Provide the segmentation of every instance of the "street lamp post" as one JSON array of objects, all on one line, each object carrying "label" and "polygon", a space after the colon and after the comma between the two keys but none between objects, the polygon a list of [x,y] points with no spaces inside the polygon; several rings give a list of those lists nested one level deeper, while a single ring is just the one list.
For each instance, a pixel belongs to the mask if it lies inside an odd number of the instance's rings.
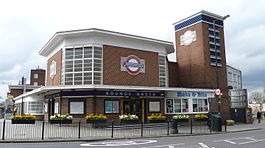
[{"label": "street lamp post", "polygon": [[[216,29],[215,27],[217,21],[219,21],[215,19],[214,21],[213,19],[213,24],[214,40],[214,44],[215,56],[215,60],[216,64],[215,62],[216,77],[216,89],[220,89],[219,86],[219,81],[218,66],[218,57],[217,59],[218,55],[217,53],[216,38],[216,32],[215,34]],[[221,105],[220,96],[216,96],[218,100],[218,113],[220,116],[221,110]],[[231,16],[229,15],[227,15],[223,17],[223,21],[224,20],[229,17]]]}]

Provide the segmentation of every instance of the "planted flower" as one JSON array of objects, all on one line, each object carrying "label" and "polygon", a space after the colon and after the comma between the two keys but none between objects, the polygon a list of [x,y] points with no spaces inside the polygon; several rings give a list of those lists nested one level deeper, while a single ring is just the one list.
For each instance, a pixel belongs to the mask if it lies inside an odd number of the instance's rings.
[{"label": "planted flower", "polygon": [[158,113],[156,114],[152,114],[146,118],[148,119],[150,123],[162,123],[166,121],[166,115],[165,117],[162,113]]},{"label": "planted flower", "polygon": [[194,118],[199,119],[208,119],[208,116],[204,114],[198,114],[194,116],[196,117]]},{"label": "planted flower", "polygon": [[150,119],[148,120],[166,120],[166,116],[165,116],[161,113],[157,113],[159,114],[152,114],[146,118]]},{"label": "planted flower", "polygon": [[173,118],[174,119],[189,119],[189,116],[188,115],[184,115],[176,114],[178,115],[174,115]]},{"label": "planted flower", "polygon": [[107,121],[107,116],[105,116],[101,114],[89,114],[91,115],[87,115],[85,118],[87,119],[87,123],[106,123]]},{"label": "planted flower", "polygon": [[124,115],[120,115],[119,118],[120,119],[122,124],[133,124],[138,123],[138,121],[139,117],[136,115],[132,115],[134,114],[130,115],[132,114],[122,114]]},{"label": "planted flower", "polygon": [[107,118],[108,117],[101,114],[91,114],[89,116],[88,114],[85,118],[87,119],[94,120],[106,120]]},{"label": "planted flower", "polygon": [[35,124],[36,116],[30,115],[24,115],[20,116],[12,116],[11,120],[12,122],[12,124]]},{"label": "planted flower", "polygon": [[195,120],[201,121],[205,121],[208,120],[208,116],[204,114],[199,114],[195,115]]},{"label": "planted flower", "polygon": [[176,114],[178,115],[174,115],[173,118],[175,122],[188,122],[189,120],[189,116],[187,115]]},{"label": "planted flower", "polygon": [[137,120],[140,118],[136,115],[132,115],[134,114],[130,115],[132,114],[122,114],[124,115],[120,115],[119,118],[119,119],[124,120]]},{"label": "planted flower", "polygon": [[58,114],[54,114],[56,115],[50,117],[51,124],[68,124],[72,123],[73,117],[68,114],[62,115]]}]

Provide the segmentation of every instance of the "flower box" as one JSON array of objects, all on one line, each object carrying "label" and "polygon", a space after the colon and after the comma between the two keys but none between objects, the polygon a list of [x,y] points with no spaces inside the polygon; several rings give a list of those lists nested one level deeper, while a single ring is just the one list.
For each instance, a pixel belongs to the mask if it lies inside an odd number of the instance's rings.
[{"label": "flower box", "polygon": [[89,123],[95,123],[93,124],[98,123],[107,123],[107,120],[105,119],[97,120],[93,120],[87,119],[86,122]]},{"label": "flower box", "polygon": [[86,122],[89,123],[94,123],[92,124],[101,123],[107,123],[107,116],[100,114],[96,114],[98,113],[94,114],[91,114],[86,116],[85,119],[86,117]]},{"label": "flower box", "polygon": [[165,120],[149,120],[149,123],[165,123],[167,121]]},{"label": "flower box", "polygon": [[199,114],[195,115],[194,121],[195,120],[196,121],[204,122],[208,120],[208,116],[204,114]]},{"label": "flower box", "polygon": [[53,124],[71,124],[73,119],[73,117],[68,114],[62,115],[58,114],[54,114],[56,115],[50,117],[50,123]]},{"label": "flower box", "polygon": [[157,114],[152,114],[146,118],[148,119],[150,123],[161,123],[165,122],[166,118],[166,116],[165,116],[161,113],[155,113]]},{"label": "flower box", "polygon": [[189,119],[174,119],[174,122],[189,122]]},{"label": "flower box", "polygon": [[194,118],[195,121],[201,122],[205,122],[209,119],[207,118]]},{"label": "flower box", "polygon": [[50,120],[50,123],[53,124],[72,124],[72,120]]},{"label": "flower box", "polygon": [[11,119],[11,123],[14,124],[35,124],[35,120],[17,120]]},{"label": "flower box", "polygon": [[139,120],[127,120],[121,119],[121,123],[124,124],[135,124],[139,123]]}]

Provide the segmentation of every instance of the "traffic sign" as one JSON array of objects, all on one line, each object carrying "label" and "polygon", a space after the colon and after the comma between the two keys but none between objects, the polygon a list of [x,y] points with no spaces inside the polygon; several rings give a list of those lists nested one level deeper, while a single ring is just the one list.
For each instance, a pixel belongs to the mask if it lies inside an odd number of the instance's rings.
[{"label": "traffic sign", "polygon": [[218,96],[222,95],[221,91],[218,87],[216,90],[215,88],[215,95]]}]

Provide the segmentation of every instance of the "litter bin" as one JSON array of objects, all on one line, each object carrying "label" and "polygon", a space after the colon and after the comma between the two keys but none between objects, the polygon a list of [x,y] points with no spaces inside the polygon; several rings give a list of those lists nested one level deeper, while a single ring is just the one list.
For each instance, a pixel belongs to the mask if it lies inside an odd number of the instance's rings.
[{"label": "litter bin", "polygon": [[222,130],[222,121],[221,116],[216,114],[212,114],[211,117],[211,123],[212,131],[219,132],[223,131]]}]

